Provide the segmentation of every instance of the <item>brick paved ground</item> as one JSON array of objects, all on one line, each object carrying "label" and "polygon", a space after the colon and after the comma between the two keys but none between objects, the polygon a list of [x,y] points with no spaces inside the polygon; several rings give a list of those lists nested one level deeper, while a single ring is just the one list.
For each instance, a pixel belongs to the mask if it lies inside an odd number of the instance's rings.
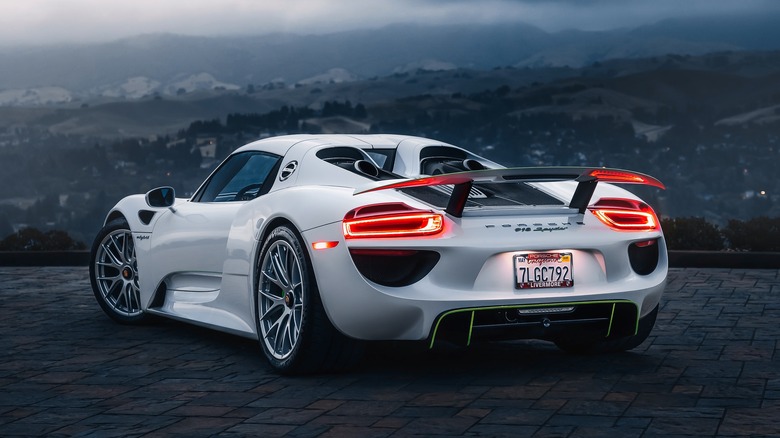
[{"label": "brick paved ground", "polygon": [[163,320],[147,327],[120,327],[103,315],[91,296],[86,268],[0,268],[0,436],[37,435],[60,436],[157,436],[177,434],[191,436],[353,436],[357,437],[422,435],[479,436],[744,436],[780,436],[780,270],[673,269],[656,328],[648,341],[630,354],[579,357],[566,355],[543,342],[516,342],[428,352],[411,345],[381,344],[370,349],[368,359],[352,373],[299,378],[279,377],[270,372],[253,341]]}]

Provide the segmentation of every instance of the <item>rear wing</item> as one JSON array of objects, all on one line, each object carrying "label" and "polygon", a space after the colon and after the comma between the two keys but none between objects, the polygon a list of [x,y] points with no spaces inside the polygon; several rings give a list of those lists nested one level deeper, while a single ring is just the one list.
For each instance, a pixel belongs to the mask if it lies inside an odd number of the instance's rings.
[{"label": "rear wing", "polygon": [[461,217],[471,189],[474,183],[533,182],[577,181],[578,185],[568,206],[582,213],[586,211],[598,182],[650,185],[662,189],[666,188],[660,181],[648,175],[636,172],[619,169],[607,168],[571,167],[531,167],[529,168],[508,168],[461,172],[416,178],[381,181],[355,191],[354,195],[382,190],[441,185],[453,185],[454,189],[451,194],[445,212],[455,217]]}]

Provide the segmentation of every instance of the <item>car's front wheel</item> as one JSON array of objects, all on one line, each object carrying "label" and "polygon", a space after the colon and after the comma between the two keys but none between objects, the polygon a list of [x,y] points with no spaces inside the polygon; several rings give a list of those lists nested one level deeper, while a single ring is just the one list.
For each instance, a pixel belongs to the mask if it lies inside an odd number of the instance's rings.
[{"label": "car's front wheel", "polygon": [[90,279],[94,294],[102,310],[115,321],[125,324],[136,324],[144,321],[146,316],[142,310],[139,283],[139,276],[134,241],[128,223],[123,219],[118,219],[106,224],[99,232],[94,241],[91,252],[90,271]]},{"label": "car's front wheel", "polygon": [[272,231],[265,240],[258,259],[256,287],[256,319],[261,347],[270,364],[280,373],[295,374],[339,370],[355,363],[358,357],[360,346],[358,342],[345,336],[336,330],[330,322],[323,307],[309,257],[298,236],[293,229],[287,226],[279,226]]}]

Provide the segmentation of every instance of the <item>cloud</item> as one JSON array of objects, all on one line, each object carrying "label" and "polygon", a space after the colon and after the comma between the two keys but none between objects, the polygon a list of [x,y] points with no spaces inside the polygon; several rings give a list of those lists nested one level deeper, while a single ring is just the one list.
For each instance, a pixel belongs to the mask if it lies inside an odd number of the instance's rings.
[{"label": "cloud", "polygon": [[572,28],[596,30],[639,25],[673,17],[720,13],[724,14],[768,10],[780,10],[780,1],[769,0],[469,0],[222,0],[218,2],[211,0],[136,0],[116,1],[94,0],[0,0],[0,45],[105,41],[139,34],[164,32],[191,35],[209,35],[264,34],[276,32],[290,32],[306,34],[375,27],[402,22],[429,24],[521,21],[552,31]]}]

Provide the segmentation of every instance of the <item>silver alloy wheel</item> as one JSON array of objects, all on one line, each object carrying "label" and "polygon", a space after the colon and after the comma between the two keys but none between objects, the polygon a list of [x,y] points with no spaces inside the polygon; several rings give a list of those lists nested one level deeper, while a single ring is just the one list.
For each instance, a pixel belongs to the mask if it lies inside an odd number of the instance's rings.
[{"label": "silver alloy wheel", "polygon": [[131,231],[124,229],[119,229],[111,232],[102,239],[95,256],[94,268],[96,284],[101,297],[111,310],[120,315],[128,317],[139,316],[142,312],[140,298],[137,263],[133,237]]},{"label": "silver alloy wheel", "polygon": [[258,288],[259,310],[259,316],[262,341],[267,349],[277,360],[284,360],[292,353],[299,339],[304,308],[304,284],[301,269],[301,263],[292,246],[286,240],[277,240],[269,247],[264,256],[261,265],[261,277]]}]

